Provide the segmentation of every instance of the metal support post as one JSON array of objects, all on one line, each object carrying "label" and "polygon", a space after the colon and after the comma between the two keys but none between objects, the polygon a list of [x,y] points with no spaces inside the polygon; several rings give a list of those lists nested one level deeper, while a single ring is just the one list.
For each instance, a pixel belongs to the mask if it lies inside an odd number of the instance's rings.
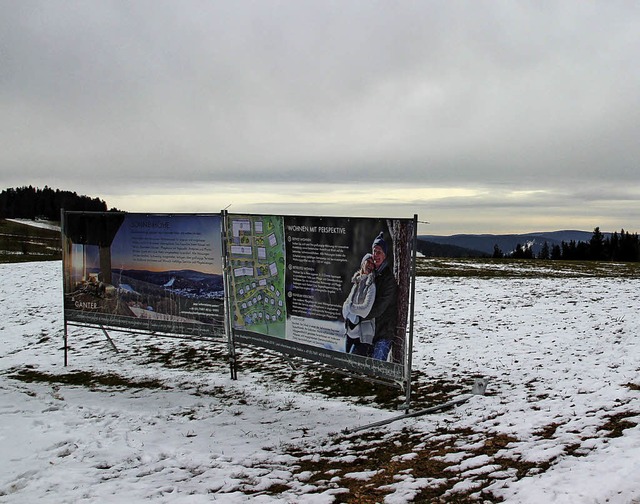
[{"label": "metal support post", "polygon": [[105,326],[100,325],[100,327],[102,330],[105,336],[111,345],[113,349],[116,353],[119,353],[119,351],[115,344],[108,333],[104,327]]},{"label": "metal support post", "polygon": [[447,402],[410,413],[393,417],[388,419],[357,427],[350,429],[346,429],[342,431],[345,434],[349,434],[372,428],[386,425],[397,421],[415,417],[422,416],[465,403],[468,400],[475,395],[484,395],[485,393],[488,380],[486,379],[476,379],[474,382],[471,393],[462,395]]},{"label": "metal support post", "polygon": [[222,222],[221,230],[222,234],[223,283],[224,287],[224,310],[225,314],[224,321],[224,327],[228,348],[228,355],[230,370],[230,376],[232,380],[237,380],[237,363],[235,347],[231,325],[232,311],[230,299],[231,294],[230,289],[231,282],[229,281],[230,269],[230,264],[228,258],[228,241],[229,236],[228,225],[228,213],[226,210],[221,210]]},{"label": "metal support post", "polygon": [[64,366],[67,367],[68,365],[68,325],[65,319],[64,324],[64,332],[63,336],[64,350]]}]

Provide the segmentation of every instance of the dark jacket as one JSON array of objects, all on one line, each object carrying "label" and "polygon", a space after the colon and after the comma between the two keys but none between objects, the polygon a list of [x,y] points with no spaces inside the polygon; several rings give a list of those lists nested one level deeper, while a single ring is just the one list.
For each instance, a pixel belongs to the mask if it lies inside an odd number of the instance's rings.
[{"label": "dark jacket", "polygon": [[376,287],[376,299],[368,315],[364,319],[366,320],[375,319],[375,330],[374,343],[381,339],[393,339],[395,331],[397,318],[397,285],[393,273],[389,264],[385,262],[382,266],[376,273],[375,283]]}]

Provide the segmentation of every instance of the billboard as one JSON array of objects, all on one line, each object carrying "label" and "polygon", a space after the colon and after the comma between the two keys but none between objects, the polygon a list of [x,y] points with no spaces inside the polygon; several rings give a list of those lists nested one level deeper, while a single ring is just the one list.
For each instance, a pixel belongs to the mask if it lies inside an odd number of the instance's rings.
[{"label": "billboard", "polygon": [[404,379],[407,363],[406,330],[410,297],[412,256],[415,221],[406,219],[384,219],[226,214],[226,245],[229,264],[230,322],[233,339],[321,362],[356,372],[397,381]]},{"label": "billboard", "polygon": [[62,219],[64,290],[64,320],[122,328],[203,337],[223,338],[224,334],[224,292],[221,227],[222,217],[218,214],[143,214],[112,212],[64,212]]}]

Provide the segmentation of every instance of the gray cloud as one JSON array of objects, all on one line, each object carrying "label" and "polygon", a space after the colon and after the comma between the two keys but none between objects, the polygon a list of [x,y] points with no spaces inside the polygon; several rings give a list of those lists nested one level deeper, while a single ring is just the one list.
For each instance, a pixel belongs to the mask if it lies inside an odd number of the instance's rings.
[{"label": "gray cloud", "polygon": [[[601,219],[607,218],[606,200],[613,218],[637,219],[640,147],[640,65],[639,4],[635,2],[536,2],[450,1],[377,3],[367,2],[308,2],[31,1],[0,0],[0,165],[6,185],[45,184],[96,194],[159,194],[174,186],[188,193],[191,187],[219,183],[245,185],[252,190],[264,183],[316,184],[324,182],[434,188],[459,187],[484,190],[482,197],[423,202],[412,199],[384,203],[391,209],[413,214],[414,208],[453,210],[493,208],[496,214],[515,207],[546,215],[549,208],[575,209],[562,215],[574,221],[587,203],[598,200]],[[354,202],[345,212],[375,212],[381,209]],[[544,191],[521,199],[504,195],[523,190]]]}]

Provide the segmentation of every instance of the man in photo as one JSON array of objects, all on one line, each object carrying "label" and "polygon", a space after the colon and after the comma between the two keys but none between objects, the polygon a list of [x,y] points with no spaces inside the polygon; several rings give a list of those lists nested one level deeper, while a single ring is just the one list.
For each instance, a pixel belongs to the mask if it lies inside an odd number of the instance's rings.
[{"label": "man in photo", "polygon": [[372,307],[367,316],[363,320],[375,320],[375,331],[372,345],[356,345],[354,353],[386,361],[394,338],[397,316],[397,284],[391,267],[388,246],[384,238],[384,233],[380,232],[372,243],[372,253],[375,270],[375,278],[376,296]]}]

